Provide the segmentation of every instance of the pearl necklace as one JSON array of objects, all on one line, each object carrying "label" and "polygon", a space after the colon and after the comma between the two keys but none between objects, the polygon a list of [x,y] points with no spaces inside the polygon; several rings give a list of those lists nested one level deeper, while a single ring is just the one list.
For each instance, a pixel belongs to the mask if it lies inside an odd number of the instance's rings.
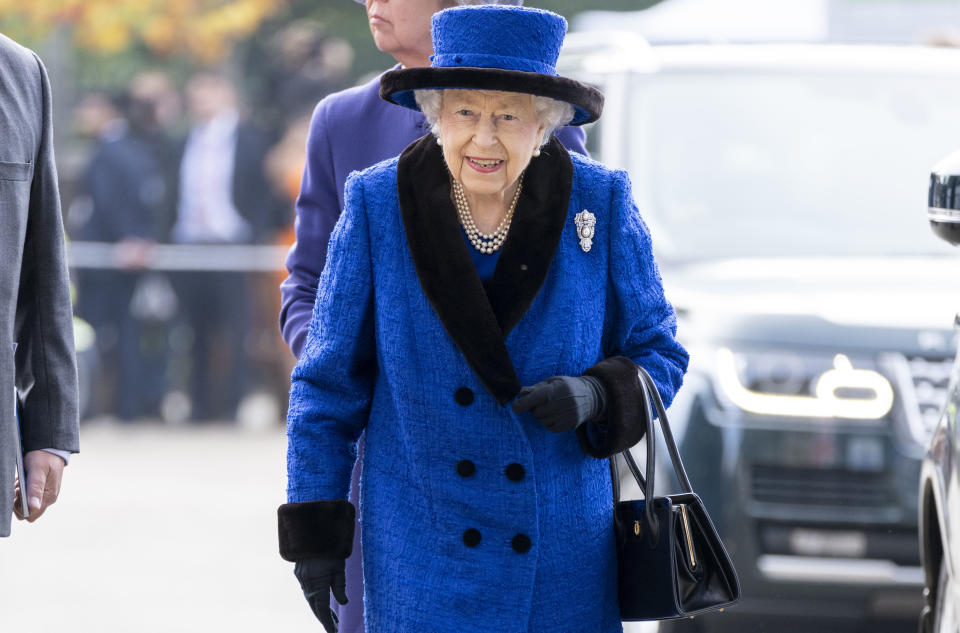
[{"label": "pearl necklace", "polygon": [[514,197],[506,214],[493,233],[487,234],[480,232],[475,223],[462,185],[455,179],[451,178],[455,204],[460,222],[470,242],[475,249],[484,254],[491,254],[495,252],[501,247],[507,236],[522,187],[523,179],[523,174],[521,174]]}]

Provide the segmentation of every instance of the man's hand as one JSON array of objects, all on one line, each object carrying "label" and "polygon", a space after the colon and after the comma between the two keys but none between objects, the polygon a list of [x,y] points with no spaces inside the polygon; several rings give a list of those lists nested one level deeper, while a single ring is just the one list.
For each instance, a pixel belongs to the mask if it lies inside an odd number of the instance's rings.
[{"label": "man's hand", "polygon": [[29,451],[24,456],[24,468],[27,474],[26,494],[21,496],[22,482],[17,481],[14,511],[18,519],[24,520],[21,504],[21,500],[24,496],[27,500],[29,511],[28,522],[34,522],[44,513],[46,509],[56,501],[60,490],[63,470],[66,465],[65,461],[60,457],[44,450]]}]

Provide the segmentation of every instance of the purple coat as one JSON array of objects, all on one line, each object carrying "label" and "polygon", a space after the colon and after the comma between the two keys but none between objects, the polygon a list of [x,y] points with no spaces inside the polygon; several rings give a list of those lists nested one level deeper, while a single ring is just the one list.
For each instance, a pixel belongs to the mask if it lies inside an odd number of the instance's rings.
[{"label": "purple coat", "polygon": [[[300,193],[296,203],[296,241],[285,260],[289,276],[281,285],[280,327],[283,337],[298,358],[304,347],[315,301],[319,277],[326,259],[328,240],[344,206],[344,185],[348,175],[400,154],[408,145],[429,132],[425,118],[421,113],[388,103],[379,98],[379,75],[366,84],[329,95],[318,104],[313,114],[307,144],[307,158]],[[332,601],[340,617],[340,633],[363,633],[363,593],[360,542],[360,529],[356,529],[353,553],[346,567],[348,605],[341,606]],[[555,134],[568,149],[585,155],[585,134],[580,127],[567,127]],[[355,503],[358,498],[359,466],[354,469],[350,497]]]}]

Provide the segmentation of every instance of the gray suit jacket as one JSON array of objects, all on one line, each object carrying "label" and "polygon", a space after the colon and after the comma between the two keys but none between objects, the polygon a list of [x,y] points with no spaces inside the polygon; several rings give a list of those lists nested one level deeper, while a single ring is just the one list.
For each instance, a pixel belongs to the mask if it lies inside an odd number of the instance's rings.
[{"label": "gray suit jacket", "polygon": [[[14,384],[23,407],[22,428],[24,450],[55,448],[73,452],[78,450],[77,381],[69,284],[52,137],[50,87],[44,67],[36,55],[0,34],[0,536],[9,536],[13,502],[15,451],[15,415]],[[19,344],[13,355],[13,343]]]}]

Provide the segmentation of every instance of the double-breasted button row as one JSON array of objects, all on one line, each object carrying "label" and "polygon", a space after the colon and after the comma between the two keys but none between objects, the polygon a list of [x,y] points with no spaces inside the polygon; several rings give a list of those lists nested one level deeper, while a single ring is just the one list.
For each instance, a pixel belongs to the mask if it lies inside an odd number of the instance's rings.
[{"label": "double-breasted button row", "polygon": [[[532,544],[530,538],[523,533],[515,535],[511,541],[511,546],[514,551],[519,554],[526,554],[531,548]],[[479,530],[473,528],[469,528],[463,532],[462,538],[463,542],[467,547],[472,548],[478,547],[482,540],[482,536]]]},{"label": "double-breasted button row", "polygon": [[[512,463],[506,467],[505,472],[506,477],[511,481],[516,482],[522,481],[525,477],[525,469],[520,463]],[[472,477],[476,472],[476,467],[475,463],[467,459],[459,461],[456,466],[457,473],[462,477],[467,478]]]}]

